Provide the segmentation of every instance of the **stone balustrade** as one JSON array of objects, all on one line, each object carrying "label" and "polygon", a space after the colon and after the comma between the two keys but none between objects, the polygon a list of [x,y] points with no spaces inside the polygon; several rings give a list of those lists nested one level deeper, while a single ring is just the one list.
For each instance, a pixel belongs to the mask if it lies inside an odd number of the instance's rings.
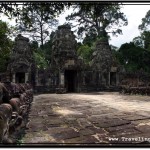
[{"label": "stone balustrade", "polygon": [[146,95],[150,95],[150,86],[145,87],[147,86],[139,87],[135,87],[125,86],[121,86],[121,90],[122,88],[121,93],[126,94],[135,94]]},{"label": "stone balustrade", "polygon": [[4,143],[2,144],[9,143],[15,143],[14,139],[12,139],[12,135],[16,130],[17,129],[23,125],[21,124],[26,124],[26,122],[25,121],[28,115],[31,103],[33,99],[33,91],[31,85],[27,84],[28,83],[20,84],[9,82],[2,82],[4,83],[0,83],[0,143]]}]

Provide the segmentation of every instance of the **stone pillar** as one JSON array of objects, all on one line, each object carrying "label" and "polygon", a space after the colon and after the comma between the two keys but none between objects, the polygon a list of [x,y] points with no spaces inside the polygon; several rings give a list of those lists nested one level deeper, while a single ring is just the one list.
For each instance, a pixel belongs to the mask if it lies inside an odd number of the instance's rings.
[{"label": "stone pillar", "polygon": [[26,84],[29,79],[29,73],[25,73],[25,82]]},{"label": "stone pillar", "polygon": [[61,87],[64,87],[64,73],[60,73],[60,83]]},{"label": "stone pillar", "polygon": [[[82,82],[83,80],[82,84],[85,85],[85,75],[86,77],[85,72],[83,72],[83,75],[82,80],[83,78]],[[78,76],[77,77],[78,79]]]},{"label": "stone pillar", "polygon": [[98,75],[98,84],[100,87],[101,83],[101,72],[99,70]]},{"label": "stone pillar", "polygon": [[106,86],[104,85],[106,85],[106,80],[104,75],[104,71],[102,74],[102,85]]},{"label": "stone pillar", "polygon": [[109,75],[108,84],[110,87],[110,71],[108,77]]},{"label": "stone pillar", "polygon": [[38,78],[38,70],[36,70],[35,79],[35,86],[38,86],[39,85]]},{"label": "stone pillar", "polygon": [[116,73],[116,86],[120,85],[119,84],[119,76],[117,72]]},{"label": "stone pillar", "polygon": [[[75,92],[80,92],[81,90],[81,82],[82,84],[81,80],[82,82],[81,78],[82,80],[81,75],[81,71],[80,74],[77,70],[77,74],[75,84],[76,84],[75,87]],[[83,82],[85,82],[85,73],[84,71]],[[85,86],[85,83],[84,84]]]},{"label": "stone pillar", "polygon": [[14,73],[12,76],[12,82],[16,83],[14,82],[16,82],[16,77],[15,79],[16,74]]}]

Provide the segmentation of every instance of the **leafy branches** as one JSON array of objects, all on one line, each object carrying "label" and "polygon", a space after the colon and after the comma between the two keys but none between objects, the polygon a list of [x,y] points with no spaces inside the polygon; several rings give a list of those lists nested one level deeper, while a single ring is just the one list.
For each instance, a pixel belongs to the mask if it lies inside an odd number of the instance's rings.
[{"label": "leafy branches", "polygon": [[142,32],[143,31],[149,30],[150,24],[150,9],[145,16],[146,17],[142,18],[142,24],[140,26],[139,24],[139,28]]},{"label": "leafy branches", "polygon": [[8,60],[9,62],[9,56],[11,51],[12,45],[13,47],[13,43],[8,37],[10,32],[9,31],[8,25],[4,22],[3,23],[0,19],[0,72],[2,72],[6,71]]},{"label": "leafy branches", "polygon": [[90,2],[84,2],[80,3],[77,3],[77,4],[73,6],[76,11],[67,17],[65,18],[69,21],[76,20],[77,24],[75,25],[78,26],[78,34],[80,35],[84,33],[82,32],[90,32],[88,31],[92,28],[95,32],[96,31],[98,37],[103,37],[101,36],[107,37],[109,32],[115,35],[115,34],[119,33],[120,35],[121,31],[118,27],[121,27],[122,25],[126,25],[128,24],[127,20],[125,16],[121,11],[120,13],[120,5],[117,3],[111,3],[113,2],[106,3],[96,2],[91,4]]}]

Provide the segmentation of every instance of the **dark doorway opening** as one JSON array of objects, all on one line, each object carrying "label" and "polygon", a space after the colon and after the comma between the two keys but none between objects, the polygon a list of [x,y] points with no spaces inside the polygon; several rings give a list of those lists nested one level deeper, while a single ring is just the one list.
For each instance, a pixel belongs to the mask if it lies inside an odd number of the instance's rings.
[{"label": "dark doorway opening", "polygon": [[16,83],[25,83],[25,73],[23,72],[20,72],[16,73]]},{"label": "dark doorway opening", "polygon": [[115,86],[116,84],[116,72],[110,72],[110,85]]},{"label": "dark doorway opening", "polygon": [[73,70],[65,70],[65,87],[68,93],[69,92],[76,92],[76,83],[77,85],[76,81],[77,71]]}]

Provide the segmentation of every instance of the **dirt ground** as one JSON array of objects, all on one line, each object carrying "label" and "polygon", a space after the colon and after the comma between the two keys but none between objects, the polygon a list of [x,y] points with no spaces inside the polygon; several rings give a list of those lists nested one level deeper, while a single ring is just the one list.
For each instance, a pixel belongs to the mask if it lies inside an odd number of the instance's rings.
[{"label": "dirt ground", "polygon": [[101,146],[118,146],[122,145],[125,146],[127,145],[134,146],[138,145],[143,146],[149,146],[150,138],[150,96],[134,95],[123,95],[116,92],[96,92],[94,93],[79,93],[57,94],[43,94],[34,96],[34,98],[29,116],[29,122],[26,129],[25,134],[21,140],[22,145],[28,144],[48,146],[55,145],[72,145]]}]

